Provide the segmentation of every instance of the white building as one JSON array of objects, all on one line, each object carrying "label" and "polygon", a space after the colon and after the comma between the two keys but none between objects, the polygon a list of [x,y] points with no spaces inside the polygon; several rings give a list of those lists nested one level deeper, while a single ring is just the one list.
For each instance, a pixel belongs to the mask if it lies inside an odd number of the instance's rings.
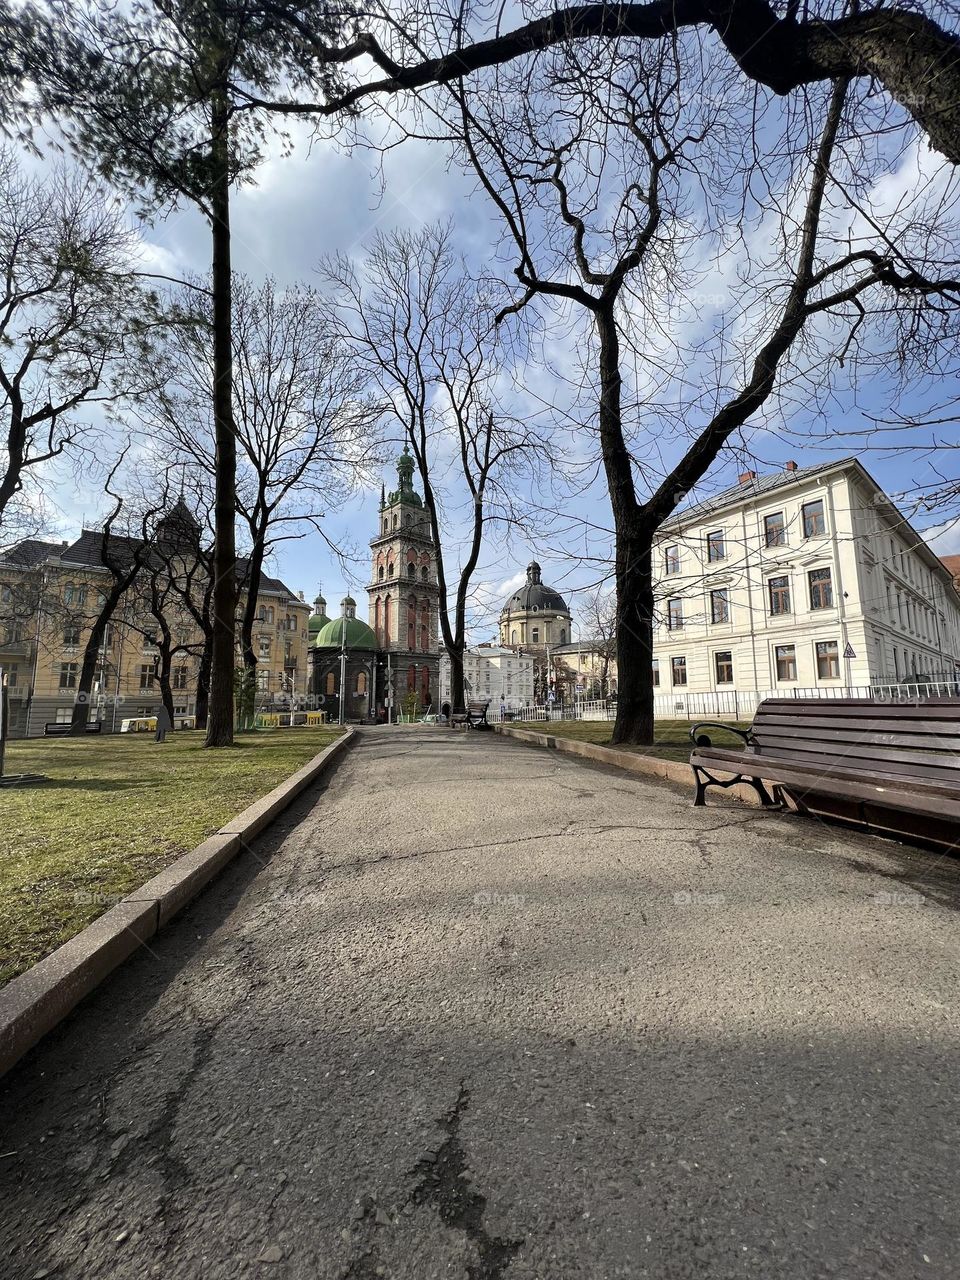
[{"label": "white building", "polygon": [[[511,649],[490,645],[482,645],[475,648],[468,648],[464,654],[465,697],[469,700],[488,700],[497,707],[502,699],[511,710],[532,703],[534,698],[534,657],[520,654]],[[443,651],[440,658],[440,704],[450,699],[450,659]]]},{"label": "white building", "polygon": [[952,677],[960,668],[960,599],[949,572],[855,458],[803,469],[789,462],[784,472],[763,476],[748,471],[736,485],[708,501],[678,512],[660,531],[654,561],[657,612],[654,634],[654,678],[658,693],[813,689],[877,685],[933,677]]}]

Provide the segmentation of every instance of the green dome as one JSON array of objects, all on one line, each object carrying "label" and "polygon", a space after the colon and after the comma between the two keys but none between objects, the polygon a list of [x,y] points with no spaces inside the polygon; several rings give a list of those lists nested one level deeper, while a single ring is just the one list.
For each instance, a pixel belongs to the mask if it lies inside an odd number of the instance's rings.
[{"label": "green dome", "polygon": [[311,637],[315,636],[330,620],[328,616],[324,613],[310,615],[308,623],[308,632]]},{"label": "green dome", "polygon": [[325,622],[313,642],[314,647],[340,650],[343,646],[343,627],[346,626],[346,647],[348,651],[364,650],[375,651],[377,647],[376,635],[369,626],[356,617],[341,618]]}]

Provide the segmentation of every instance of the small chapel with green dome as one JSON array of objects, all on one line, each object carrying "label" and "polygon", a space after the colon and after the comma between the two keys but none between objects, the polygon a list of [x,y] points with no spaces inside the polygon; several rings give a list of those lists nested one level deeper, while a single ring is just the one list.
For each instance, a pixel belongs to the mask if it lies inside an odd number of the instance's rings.
[{"label": "small chapel with green dome", "polygon": [[330,721],[390,720],[409,705],[419,715],[432,707],[439,680],[439,638],[436,552],[430,513],[413,484],[415,461],[406,446],[397,462],[398,488],[388,493],[382,487],[377,532],[371,542],[371,567],[368,585],[368,624],[356,616],[356,601],[348,594],[341,600],[339,618],[328,618],[326,600],[318,594],[309,626],[312,671],[310,689],[316,707],[327,711]]}]

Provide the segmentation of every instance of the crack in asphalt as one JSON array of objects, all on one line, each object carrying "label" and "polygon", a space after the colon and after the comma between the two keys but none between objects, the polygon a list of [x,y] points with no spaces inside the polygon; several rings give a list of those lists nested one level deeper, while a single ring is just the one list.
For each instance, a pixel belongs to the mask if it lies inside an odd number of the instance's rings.
[{"label": "crack in asphalt", "polygon": [[436,1152],[424,1156],[410,1172],[424,1175],[410,1197],[416,1205],[433,1204],[444,1225],[463,1231],[477,1248],[478,1261],[467,1265],[468,1280],[502,1280],[505,1271],[523,1244],[523,1240],[507,1240],[491,1236],[482,1223],[488,1199],[481,1193],[472,1189],[467,1174],[467,1162],[460,1136],[460,1127],[463,1114],[469,1105],[470,1093],[462,1079],[455,1104],[438,1123],[448,1135]]}]

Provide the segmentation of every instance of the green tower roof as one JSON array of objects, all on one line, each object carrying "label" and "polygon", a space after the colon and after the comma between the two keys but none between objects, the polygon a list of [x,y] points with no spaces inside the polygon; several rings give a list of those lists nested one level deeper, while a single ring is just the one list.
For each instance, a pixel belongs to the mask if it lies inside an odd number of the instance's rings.
[{"label": "green tower roof", "polygon": [[346,626],[346,641],[345,646],[348,651],[364,650],[373,651],[377,649],[376,635],[369,626],[356,617],[340,618],[325,622],[313,642],[314,647],[335,649],[339,650],[344,647],[343,634],[343,627]]}]

